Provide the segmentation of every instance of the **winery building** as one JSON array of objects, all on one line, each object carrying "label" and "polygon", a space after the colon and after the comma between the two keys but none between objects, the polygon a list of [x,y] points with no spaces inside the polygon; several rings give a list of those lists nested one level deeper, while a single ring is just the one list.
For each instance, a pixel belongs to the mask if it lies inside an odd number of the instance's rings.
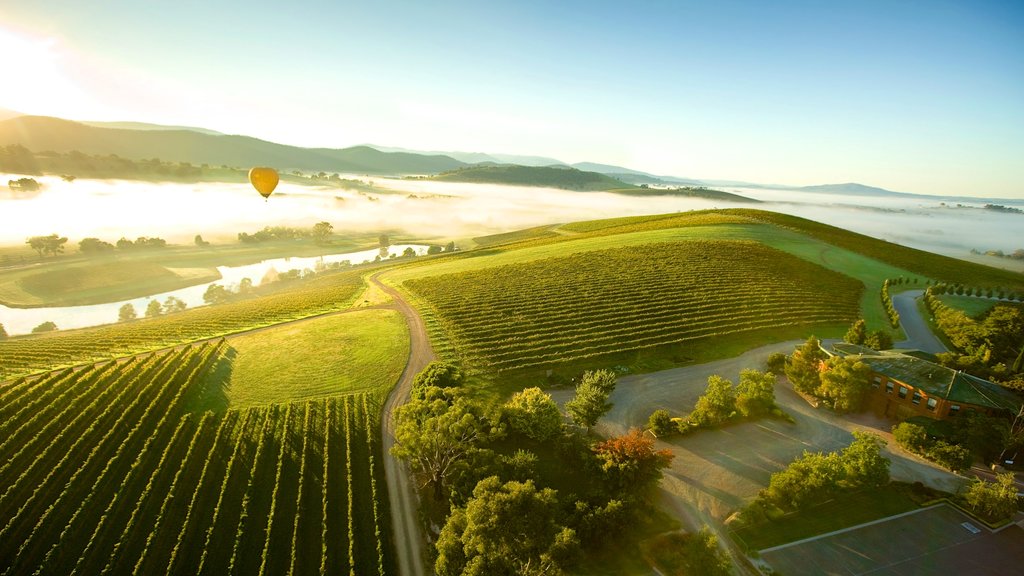
[{"label": "winery building", "polygon": [[865,399],[864,408],[871,410],[878,416],[900,421],[917,415],[941,420],[953,418],[968,411],[977,411],[989,415],[1018,413],[1024,401],[1014,393],[993,382],[942,366],[929,360],[930,355],[916,351],[877,351],[860,346],[840,342],[833,344],[831,350],[825,349],[827,354],[851,357],[867,365],[871,371],[871,387]]}]

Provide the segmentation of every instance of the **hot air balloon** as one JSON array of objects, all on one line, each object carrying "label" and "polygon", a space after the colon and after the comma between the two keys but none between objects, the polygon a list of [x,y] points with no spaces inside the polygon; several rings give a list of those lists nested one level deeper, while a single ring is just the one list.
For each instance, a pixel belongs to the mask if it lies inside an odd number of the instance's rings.
[{"label": "hot air balloon", "polygon": [[266,199],[270,196],[276,187],[279,181],[279,175],[275,169],[267,167],[254,167],[248,172],[249,180],[253,187]]}]

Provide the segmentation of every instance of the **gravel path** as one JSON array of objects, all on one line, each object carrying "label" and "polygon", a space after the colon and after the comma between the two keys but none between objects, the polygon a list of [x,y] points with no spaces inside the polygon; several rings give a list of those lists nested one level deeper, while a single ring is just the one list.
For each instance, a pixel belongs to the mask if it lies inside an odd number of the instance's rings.
[{"label": "gravel path", "polygon": [[399,573],[403,576],[421,576],[425,574],[423,548],[424,540],[418,518],[418,501],[408,467],[390,454],[390,448],[395,444],[393,412],[409,400],[413,379],[434,357],[422,319],[397,290],[381,283],[375,274],[368,280],[393,298],[394,307],[402,313],[408,322],[410,338],[410,355],[403,374],[385,403],[382,430],[385,471],[389,496],[392,526],[398,558]]}]

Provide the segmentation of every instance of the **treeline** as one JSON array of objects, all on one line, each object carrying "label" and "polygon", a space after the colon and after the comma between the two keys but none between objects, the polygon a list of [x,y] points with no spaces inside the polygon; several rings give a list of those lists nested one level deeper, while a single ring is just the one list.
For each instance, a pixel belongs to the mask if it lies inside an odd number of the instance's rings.
[{"label": "treeline", "polygon": [[998,249],[994,250],[989,250],[982,252],[976,249],[971,249],[970,253],[976,255],[982,255],[1019,260],[1024,260],[1024,248],[1014,250],[1010,255],[1003,252],[1004,251]]},{"label": "treeline", "polygon": [[978,318],[972,318],[960,310],[948,306],[937,297],[942,294],[963,292],[963,286],[951,291],[950,287],[941,284],[928,288],[924,296],[925,305],[933,316],[937,327],[957,351],[938,355],[940,362],[948,367],[964,370],[981,377],[997,380],[1010,387],[1024,390],[1024,378],[1021,373],[1024,368],[1024,308],[1018,305],[998,304]]},{"label": "treeline", "polygon": [[881,289],[881,299],[889,320],[890,324],[894,329],[898,329],[900,324],[900,317],[894,306],[890,293],[890,279],[886,279]]},{"label": "treeline", "polygon": [[197,166],[187,162],[164,161],[158,158],[133,160],[115,155],[89,155],[76,150],[64,153],[50,151],[34,152],[21,145],[0,146],[0,171],[16,174],[32,175],[55,174],[65,174],[77,177],[108,178],[155,178],[193,181],[209,177],[230,175],[238,179],[244,179],[246,175],[244,170],[223,165],[215,167],[205,164]]}]

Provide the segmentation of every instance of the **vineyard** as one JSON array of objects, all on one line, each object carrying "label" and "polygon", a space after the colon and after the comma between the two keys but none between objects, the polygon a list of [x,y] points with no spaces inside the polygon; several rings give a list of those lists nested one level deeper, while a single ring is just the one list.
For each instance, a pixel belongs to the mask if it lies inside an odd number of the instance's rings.
[{"label": "vineyard", "polygon": [[224,343],[208,343],[142,358],[53,372],[34,380],[20,380],[0,390],[0,574],[388,574],[393,571],[378,433],[380,405],[367,394],[220,412],[187,412],[190,397],[200,393],[207,372],[227,351]]},{"label": "vineyard", "polygon": [[753,241],[690,241],[608,249],[473,271],[407,280],[404,285],[424,303],[466,362],[476,367],[503,370],[544,366],[660,346],[685,343],[756,330],[798,325],[846,324],[858,317],[862,283]]},{"label": "vineyard", "polygon": [[363,286],[362,271],[346,271],[327,275],[257,298],[199,308],[148,319],[84,329],[13,338],[0,341],[0,380],[62,366],[80,364],[217,336],[345,308]]}]

